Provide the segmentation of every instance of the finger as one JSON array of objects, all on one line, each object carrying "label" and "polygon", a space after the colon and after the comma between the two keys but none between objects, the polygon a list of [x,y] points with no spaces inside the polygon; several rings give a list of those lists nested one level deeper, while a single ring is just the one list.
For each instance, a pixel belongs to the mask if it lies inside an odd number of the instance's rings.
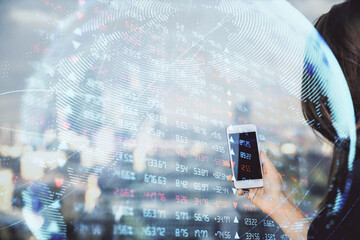
[{"label": "finger", "polygon": [[264,174],[276,172],[276,169],[272,163],[268,158],[265,152],[263,151],[261,151],[260,154],[260,158],[262,163]]},{"label": "finger", "polygon": [[227,176],[227,180],[230,182],[234,181],[232,179],[232,177],[233,177],[231,173],[230,175]]},{"label": "finger", "polygon": [[237,189],[239,190],[237,191],[239,196],[242,196],[244,193],[245,192],[241,189]]},{"label": "finger", "polygon": [[228,168],[232,168],[231,167],[230,161],[224,161],[223,165]]}]

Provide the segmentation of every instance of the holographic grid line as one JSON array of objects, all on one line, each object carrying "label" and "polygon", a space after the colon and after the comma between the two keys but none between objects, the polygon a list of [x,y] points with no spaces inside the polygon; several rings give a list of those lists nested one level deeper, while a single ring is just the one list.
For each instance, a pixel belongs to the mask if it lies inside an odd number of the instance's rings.
[{"label": "holographic grid line", "polygon": [[54,92],[53,90],[47,89],[19,89],[21,90],[16,90],[0,93],[0,96],[2,96],[15,93],[31,92]]}]

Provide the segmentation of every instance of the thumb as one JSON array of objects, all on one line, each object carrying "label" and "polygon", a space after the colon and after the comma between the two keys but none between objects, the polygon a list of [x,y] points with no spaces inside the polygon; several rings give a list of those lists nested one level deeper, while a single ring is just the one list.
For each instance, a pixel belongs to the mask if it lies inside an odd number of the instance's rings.
[{"label": "thumb", "polygon": [[276,172],[276,170],[274,166],[267,156],[265,152],[263,151],[261,151],[260,154],[260,158],[261,160],[264,173],[264,174],[273,173],[271,172]]}]

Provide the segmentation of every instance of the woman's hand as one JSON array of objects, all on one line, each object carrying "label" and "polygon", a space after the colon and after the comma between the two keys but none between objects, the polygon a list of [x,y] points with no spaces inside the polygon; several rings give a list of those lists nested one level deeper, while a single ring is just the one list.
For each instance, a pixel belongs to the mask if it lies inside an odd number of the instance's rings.
[{"label": "woman's hand", "polygon": [[[263,173],[263,179],[264,187],[258,188],[252,188],[248,190],[250,191],[245,191],[241,189],[237,190],[239,195],[243,195],[251,201],[255,205],[265,213],[269,214],[281,204],[286,198],[286,196],[283,190],[283,184],[281,176],[271,162],[267,157],[265,152],[261,151],[260,155],[260,159],[262,163]],[[228,175],[228,181],[232,182],[232,175]],[[225,166],[230,168],[230,162]]]},{"label": "woman's hand", "polygon": [[[248,192],[241,189],[237,190],[239,195],[243,195],[261,210],[267,214],[280,226],[284,233],[286,233],[290,239],[305,239],[307,236],[309,226],[311,222],[286,196],[285,192],[283,190],[283,184],[281,176],[263,151],[260,154],[263,170],[263,179],[264,187],[260,188],[251,188]],[[232,182],[232,175],[228,175],[228,181]],[[230,161],[225,167],[231,168]]]}]

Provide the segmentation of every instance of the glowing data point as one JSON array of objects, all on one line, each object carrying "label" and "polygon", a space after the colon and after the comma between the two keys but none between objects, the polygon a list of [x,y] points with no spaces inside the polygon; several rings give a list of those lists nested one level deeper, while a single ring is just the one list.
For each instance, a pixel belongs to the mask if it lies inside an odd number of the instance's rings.
[{"label": "glowing data point", "polygon": [[233,202],[234,209],[235,208],[236,208],[238,204],[237,202]]},{"label": "glowing data point", "polygon": [[79,12],[76,13],[76,14],[79,20],[81,20],[84,16],[85,15]]},{"label": "glowing data point", "polygon": [[54,202],[50,205],[49,206],[49,207],[57,209],[61,208],[61,206],[59,202],[60,201],[56,201]]},{"label": "glowing data point", "polygon": [[237,232],[236,233],[234,239],[240,239],[240,238]]},{"label": "glowing data point", "polygon": [[56,187],[59,188],[63,185],[64,181],[64,179],[62,178],[55,178],[55,181],[54,179]]},{"label": "glowing data point", "polygon": [[229,106],[231,106],[232,102],[231,101],[227,101]]},{"label": "glowing data point", "polygon": [[232,154],[230,155],[235,155],[234,151],[233,150],[232,148],[230,153]]},{"label": "glowing data point", "polygon": [[58,166],[63,167],[65,165],[66,161],[67,160],[63,158],[59,158],[57,159],[58,163]]},{"label": "glowing data point", "polygon": [[227,95],[231,96],[231,93],[229,89],[227,92]]},{"label": "glowing data point", "polygon": [[232,188],[233,194],[235,195],[237,191],[237,189],[236,188]]},{"label": "glowing data point", "polygon": [[73,33],[80,36],[82,35],[82,32],[80,28],[76,28]]},{"label": "glowing data point", "polygon": [[57,226],[56,222],[52,221],[50,225],[49,225],[47,230],[50,232],[58,232],[59,230],[58,226]]},{"label": "glowing data point", "polygon": [[232,137],[230,137],[230,141],[229,139],[230,143],[234,143],[234,141]]},{"label": "glowing data point", "polygon": [[73,45],[75,49],[79,48],[79,47],[81,44],[80,43],[76,41],[72,41]]}]

